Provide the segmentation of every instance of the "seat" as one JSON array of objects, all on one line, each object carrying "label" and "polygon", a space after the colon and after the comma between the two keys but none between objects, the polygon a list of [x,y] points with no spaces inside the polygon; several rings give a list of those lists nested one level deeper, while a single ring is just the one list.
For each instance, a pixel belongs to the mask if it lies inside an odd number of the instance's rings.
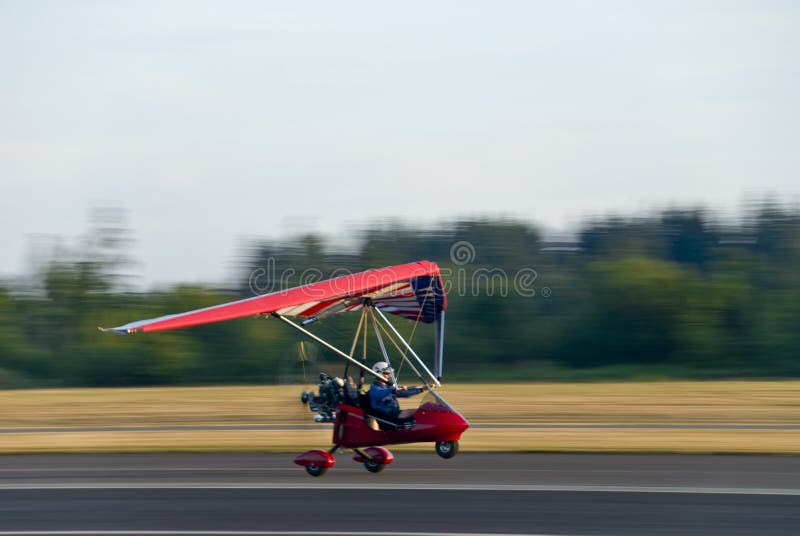
[{"label": "seat", "polygon": [[362,407],[362,398],[352,378],[348,377],[344,383],[342,391],[342,397],[344,402],[350,405],[358,407]]},{"label": "seat", "polygon": [[371,408],[369,394],[368,392],[366,393],[358,393],[358,406],[366,412],[364,413],[369,413]]},{"label": "seat", "polygon": [[365,417],[376,423],[378,428],[382,431],[392,431],[400,429],[409,429],[414,426],[415,422],[413,417],[415,410],[402,410],[396,418],[392,419],[384,415],[376,415],[376,413],[371,411],[368,394],[361,394],[362,402],[362,408],[365,412]]}]

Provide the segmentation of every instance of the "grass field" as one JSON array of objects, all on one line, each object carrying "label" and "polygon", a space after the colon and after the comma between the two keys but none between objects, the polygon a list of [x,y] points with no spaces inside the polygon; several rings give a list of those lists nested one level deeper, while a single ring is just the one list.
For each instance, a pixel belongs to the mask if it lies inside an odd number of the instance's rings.
[{"label": "grass field", "polygon": [[[703,382],[456,384],[444,386],[439,392],[475,425],[512,424],[549,425],[538,429],[502,429],[473,427],[464,434],[461,445],[463,450],[597,452],[738,452],[800,454],[800,381],[709,381]],[[298,401],[301,391],[310,385],[171,388],[13,390],[0,393],[0,452],[173,451],[222,450],[298,452],[308,448],[328,447],[330,440],[330,425],[319,425],[319,429],[288,431],[252,430],[123,430],[127,427],[210,425],[311,424],[312,413]],[[743,426],[739,429],[684,429],[704,425]],[[746,428],[751,426],[795,426],[799,428],[773,430]],[[431,449],[430,444],[392,447],[397,450]],[[635,429],[628,426],[641,424],[683,428]],[[37,432],[35,428],[55,428],[75,431]],[[582,425],[609,425],[605,428],[576,428]],[[85,431],[89,428],[115,427],[108,431]]]}]

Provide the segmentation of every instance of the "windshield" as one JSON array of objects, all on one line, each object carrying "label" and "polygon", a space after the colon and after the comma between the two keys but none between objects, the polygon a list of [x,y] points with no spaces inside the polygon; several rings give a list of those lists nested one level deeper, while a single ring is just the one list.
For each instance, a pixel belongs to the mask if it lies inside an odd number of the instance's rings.
[{"label": "windshield", "polygon": [[430,411],[441,411],[448,412],[453,411],[452,407],[437,393],[429,389],[424,395],[421,400],[419,407]]}]

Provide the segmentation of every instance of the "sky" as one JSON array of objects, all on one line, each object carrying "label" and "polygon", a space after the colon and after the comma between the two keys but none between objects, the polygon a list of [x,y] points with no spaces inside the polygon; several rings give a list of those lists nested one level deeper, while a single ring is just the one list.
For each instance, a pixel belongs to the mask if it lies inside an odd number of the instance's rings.
[{"label": "sky", "polygon": [[124,208],[144,282],[219,282],[229,276],[238,249],[247,239],[285,237],[312,231],[345,241],[355,228],[391,219],[426,225],[467,217],[513,217],[557,231],[576,227],[584,218],[612,213],[635,214],[672,205],[698,205],[733,212],[749,197],[767,194],[796,202],[800,193],[800,4],[793,1],[546,1],[452,2],[42,1],[0,1],[0,277],[23,273],[37,236],[58,235],[71,239],[86,232],[92,207],[114,206]]}]

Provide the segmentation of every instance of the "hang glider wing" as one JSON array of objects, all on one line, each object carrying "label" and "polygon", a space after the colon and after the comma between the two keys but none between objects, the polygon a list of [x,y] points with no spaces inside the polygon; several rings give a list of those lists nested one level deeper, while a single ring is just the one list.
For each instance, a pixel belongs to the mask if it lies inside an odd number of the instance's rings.
[{"label": "hang glider wing", "polygon": [[175,329],[249,316],[277,313],[286,316],[313,318],[328,314],[359,310],[367,299],[376,307],[385,312],[428,323],[434,322],[446,308],[446,298],[438,266],[429,260],[411,263],[351,274],[302,286],[201,309],[134,322],[121,326],[102,330],[125,334]]}]

